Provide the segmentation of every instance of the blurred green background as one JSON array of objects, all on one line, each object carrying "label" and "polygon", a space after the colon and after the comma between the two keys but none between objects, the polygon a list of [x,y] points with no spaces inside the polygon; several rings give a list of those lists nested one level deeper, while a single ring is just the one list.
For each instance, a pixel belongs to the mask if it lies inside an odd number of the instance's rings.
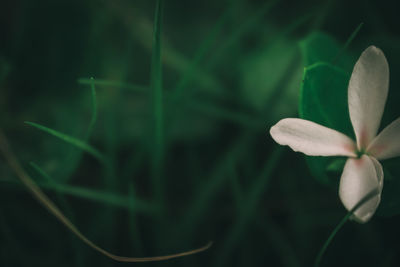
[{"label": "blurred green background", "polygon": [[[213,239],[214,245],[205,253],[164,262],[127,264],[114,262],[83,244],[40,205],[17,179],[4,160],[0,160],[0,266],[244,266],[312,266],[316,256],[331,232],[346,213],[338,197],[337,188],[340,172],[321,171],[322,177],[312,177],[318,172],[310,170],[303,155],[277,145],[268,134],[269,128],[283,117],[298,117],[299,96],[304,67],[319,61],[327,61],[349,73],[363,49],[372,44],[382,48],[389,62],[391,74],[389,98],[382,123],[383,127],[399,116],[400,84],[400,42],[396,1],[323,1],[165,0],[161,31],[162,75],[162,96],[153,90],[159,81],[153,62],[158,57],[152,53],[155,0],[93,0],[45,1],[17,0],[2,2],[0,10],[0,122],[17,155],[30,175],[83,233],[96,243],[115,254],[131,256],[150,256],[170,254],[199,247]],[[365,225],[349,222],[337,233],[320,266],[400,266],[399,216],[376,216]],[[88,143],[102,154],[101,160],[75,146],[27,124],[23,121],[35,122]],[[97,118],[93,128],[93,99],[89,77],[95,77]],[[354,39],[349,39],[360,23],[364,23]],[[399,168],[390,179],[400,179]],[[399,200],[400,189],[390,196]],[[386,163],[396,170],[397,163]]]}]

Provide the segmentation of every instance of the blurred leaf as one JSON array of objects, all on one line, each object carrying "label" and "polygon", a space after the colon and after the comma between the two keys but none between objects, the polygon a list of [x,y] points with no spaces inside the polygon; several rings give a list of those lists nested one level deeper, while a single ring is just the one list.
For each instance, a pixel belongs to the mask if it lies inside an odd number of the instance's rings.
[{"label": "blurred leaf", "polygon": [[[282,115],[295,112],[295,107],[298,97],[299,85],[301,80],[302,70],[302,64],[298,47],[291,41],[283,37],[281,40],[277,40],[267,47],[263,47],[257,51],[253,52],[244,62],[241,67],[242,69],[242,92],[243,98],[250,106],[256,110],[264,110],[269,100],[273,99],[274,102],[280,102],[273,110],[273,114],[269,114],[277,119],[282,118]],[[275,94],[279,93],[279,97]]]},{"label": "blurred leaf", "polygon": [[343,169],[346,162],[346,159],[344,158],[341,158],[334,160],[328,165],[326,170],[328,171],[341,172]]}]

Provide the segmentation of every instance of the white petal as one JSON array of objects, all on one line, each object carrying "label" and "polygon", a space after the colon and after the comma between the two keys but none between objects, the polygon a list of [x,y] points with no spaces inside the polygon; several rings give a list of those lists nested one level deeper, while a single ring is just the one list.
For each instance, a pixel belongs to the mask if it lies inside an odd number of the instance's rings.
[{"label": "white petal", "polygon": [[288,118],[280,121],[270,129],[270,134],[276,142],[282,145],[287,145],[295,151],[301,152],[307,155],[316,156],[344,156],[355,157],[355,143],[347,136],[337,131],[310,121],[296,118]]},{"label": "white petal", "polygon": [[368,156],[371,161],[373,162],[377,176],[378,182],[381,190],[383,187],[383,182],[384,174],[382,165],[379,162],[376,158],[369,156]]},{"label": "white petal", "polygon": [[346,163],[343,172],[340,182],[339,191],[339,196],[343,204],[349,211],[361,203],[359,202],[374,190],[378,190],[378,194],[367,201],[355,210],[352,218],[361,223],[367,222],[375,212],[380,202],[383,183],[383,172],[381,164],[375,159],[365,155],[358,159],[354,158],[349,158]]},{"label": "white petal", "polygon": [[371,155],[372,155],[378,159],[381,160],[390,158],[400,156],[400,118],[398,118],[389,125],[384,129],[379,134],[372,142],[366,151]]},{"label": "white petal", "polygon": [[375,137],[379,127],[385,104],[388,92],[389,76],[389,66],[383,53],[378,47],[370,46],[362,53],[355,65],[350,79],[348,91],[348,100],[350,117],[356,136],[358,148],[366,148],[370,142]]}]

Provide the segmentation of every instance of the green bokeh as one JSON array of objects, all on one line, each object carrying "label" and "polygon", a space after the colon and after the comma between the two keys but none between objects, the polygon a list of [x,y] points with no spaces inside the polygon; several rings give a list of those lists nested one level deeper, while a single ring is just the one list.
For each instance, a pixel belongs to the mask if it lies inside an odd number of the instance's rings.
[{"label": "green bokeh", "polygon": [[[400,97],[400,60],[398,18],[395,1],[386,4],[363,1],[348,2],[334,1],[210,1],[164,1],[160,44],[162,59],[158,58],[153,32],[156,1],[143,0],[87,1],[22,0],[5,2],[0,9],[0,123],[16,154],[29,174],[81,231],[96,243],[114,253],[129,256],[165,255],[199,247],[213,239],[214,246],[201,254],[170,261],[135,265],[146,266],[311,266],[320,248],[346,212],[338,197],[336,185],[340,175],[341,162],[336,160],[320,163],[319,159],[305,160],[304,156],[277,145],[268,134],[269,128],[282,118],[298,116],[301,85],[316,78],[308,107],[302,107],[323,124],[323,114],[314,112],[315,100],[328,100],[319,104],[341,106],[330,115],[339,129],[351,136],[345,102],[333,100],[341,97],[355,60],[366,47],[373,44],[381,48],[389,60],[391,75],[389,99],[382,122],[383,127],[400,115],[398,104]],[[13,172],[1,157],[0,164],[0,266],[128,266],[110,260],[83,244],[40,205],[17,180]],[[375,216],[367,225],[348,222],[337,234],[322,261],[322,266],[396,266],[400,265],[398,237],[400,233],[398,216],[385,217]],[[381,212],[392,215],[399,211],[397,190],[400,176],[398,160],[383,161],[386,177]],[[335,98],[325,98],[329,91],[319,91],[321,83],[327,83],[327,89],[341,88]],[[354,38],[349,38],[362,21],[363,26]],[[93,99],[96,99],[96,119],[93,125]],[[95,77],[95,98],[89,77]]]}]

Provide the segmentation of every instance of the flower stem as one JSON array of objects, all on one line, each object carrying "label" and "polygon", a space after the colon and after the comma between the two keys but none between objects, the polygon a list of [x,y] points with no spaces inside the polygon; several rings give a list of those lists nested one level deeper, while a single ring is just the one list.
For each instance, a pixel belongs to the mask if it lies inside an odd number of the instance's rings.
[{"label": "flower stem", "polygon": [[333,239],[337,233],[343,226],[348,220],[352,214],[351,212],[348,212],[342,219],[332,232],[322,247],[317,256],[314,265],[315,267],[319,267],[320,265],[321,260],[325,252]]},{"label": "flower stem", "polygon": [[378,188],[376,188],[364,196],[343,218],[335,228],[325,242],[318,254],[315,261],[314,266],[315,267],[319,267],[321,261],[324,254],[331,242],[338,232],[344,225],[358,208],[364,204],[366,202],[374,197],[379,194],[379,192]]}]

